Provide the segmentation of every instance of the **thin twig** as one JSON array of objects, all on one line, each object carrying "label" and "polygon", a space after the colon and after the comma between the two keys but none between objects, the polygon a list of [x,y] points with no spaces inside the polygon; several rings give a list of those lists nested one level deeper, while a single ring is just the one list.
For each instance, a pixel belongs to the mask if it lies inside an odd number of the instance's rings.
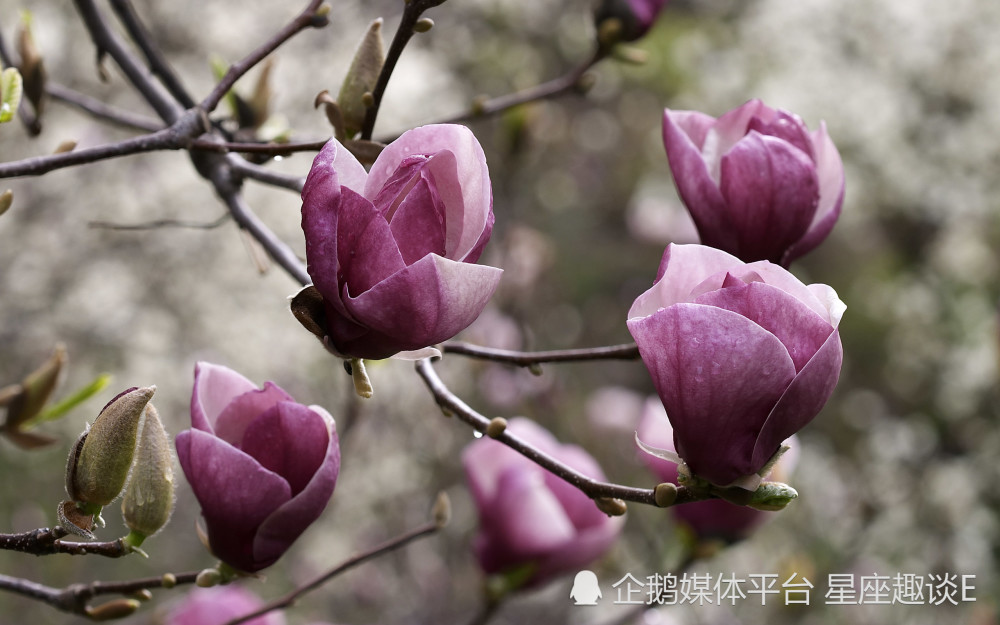
[{"label": "thin twig", "polygon": [[97,99],[76,91],[60,84],[48,80],[46,87],[47,94],[54,99],[76,107],[88,113],[93,116],[123,127],[150,132],[155,132],[164,128],[162,121],[143,115],[111,106]]},{"label": "thin twig", "polygon": [[154,80],[150,73],[131,53],[111,30],[92,0],[73,0],[97,48],[99,61],[105,52],[110,55],[123,71],[130,82],[165,122],[172,124],[181,116],[184,110],[162,86]]},{"label": "thin twig", "polygon": [[223,625],[237,625],[275,610],[285,608],[293,604],[297,599],[325,583],[334,577],[354,567],[374,558],[404,546],[417,539],[437,532],[441,528],[438,523],[432,521],[382,543],[366,551],[351,557],[311,582],[277,599],[267,603],[258,610],[228,621]]},{"label": "thin twig", "polygon": [[257,48],[242,60],[231,66],[223,78],[206,98],[201,102],[200,107],[207,112],[212,112],[233,86],[237,80],[281,45],[296,34],[308,27],[324,27],[328,22],[326,15],[316,15],[323,0],[311,0],[306,8],[300,14],[269,40]]},{"label": "thin twig", "polygon": [[296,152],[319,151],[330,139],[292,143],[270,143],[236,142],[217,141],[205,139],[195,139],[191,145],[191,149],[221,153],[234,152],[265,154],[277,156],[286,155]]},{"label": "thin twig", "polygon": [[267,168],[250,162],[236,154],[229,154],[226,159],[230,166],[239,174],[244,177],[253,179],[263,183],[291,190],[300,193],[305,183],[305,178],[275,172]]},{"label": "thin twig", "polygon": [[373,99],[372,105],[368,107],[361,131],[361,140],[368,140],[372,138],[373,130],[384,93],[390,78],[402,53],[409,41],[415,33],[414,27],[424,11],[437,5],[442,4],[445,0],[410,0],[405,4],[400,23],[394,36],[372,93]]},{"label": "thin twig", "polygon": [[87,224],[89,228],[125,231],[139,231],[166,228],[209,229],[217,228],[231,219],[231,214],[227,212],[211,222],[200,222],[172,219],[162,219],[133,224],[125,224],[103,221],[91,221]]},{"label": "thin twig", "polygon": [[[99,595],[116,594],[128,596],[141,590],[164,587],[164,576],[144,578],[123,582],[94,582],[87,584],[75,584],[61,589],[48,586],[20,578],[0,574],[0,589],[41,601],[61,611],[88,616],[87,601]],[[194,583],[200,572],[188,572],[171,575],[173,585],[184,585]]]},{"label": "thin twig", "polygon": [[482,101],[477,102],[466,112],[451,118],[444,120],[438,123],[455,123],[498,114],[511,108],[532,102],[548,99],[577,90],[584,90],[586,86],[583,80],[589,70],[606,56],[606,53],[599,49],[583,64],[564,75],[532,87],[513,93]]},{"label": "thin twig", "polygon": [[[613,498],[656,506],[654,490],[625,486],[599,481],[584,475],[536,448],[508,431],[504,431],[494,439],[508,446],[577,488],[593,499],[600,498]],[[430,359],[423,359],[416,362],[416,370],[440,406],[485,435],[490,420],[470,407],[446,387],[435,371]],[[677,497],[673,505],[704,499],[707,495],[703,493],[696,493],[681,485],[677,490]]]},{"label": "thin twig", "polygon": [[483,347],[464,342],[452,341],[440,345],[441,351],[475,358],[526,367],[548,362],[573,362],[599,360],[633,360],[639,358],[639,352],[635,343],[588,348],[527,352]]},{"label": "thin twig", "polygon": [[140,49],[145,57],[153,74],[159,77],[163,84],[175,99],[185,108],[191,108],[195,106],[195,102],[153,40],[129,0],[110,0],[112,8],[124,25],[130,37]]},{"label": "thin twig", "polygon": [[52,528],[43,528],[16,534],[0,534],[0,549],[21,552],[39,556],[60,553],[74,555],[97,555],[113,558],[118,558],[131,554],[132,550],[126,546],[121,539],[103,542],[68,542],[61,540],[69,534],[63,527],[57,526]]}]

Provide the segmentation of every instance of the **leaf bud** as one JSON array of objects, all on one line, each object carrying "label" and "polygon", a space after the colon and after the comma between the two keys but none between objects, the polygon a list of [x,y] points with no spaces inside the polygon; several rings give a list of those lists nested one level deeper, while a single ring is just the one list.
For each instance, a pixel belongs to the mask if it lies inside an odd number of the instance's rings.
[{"label": "leaf bud", "polygon": [[594,498],[595,503],[600,510],[609,516],[623,516],[627,511],[627,505],[623,500],[615,498],[603,497]]},{"label": "leaf bud", "polygon": [[105,621],[123,618],[129,616],[135,612],[141,605],[139,601],[135,599],[129,599],[119,598],[107,602],[95,607],[86,607],[86,614],[91,620],[98,621]]},{"label": "leaf bud", "polygon": [[337,100],[344,122],[345,138],[350,139],[360,131],[367,113],[367,107],[364,102],[364,94],[373,92],[384,62],[384,49],[381,31],[382,21],[380,17],[372,22],[358,47],[351,65],[341,87]]},{"label": "leaf bud", "polygon": [[46,76],[43,60],[35,42],[31,29],[31,18],[30,13],[24,11],[21,28],[18,33],[18,51],[21,58],[20,71],[22,75],[24,95],[31,103],[37,115],[41,115],[44,103]]},{"label": "leaf bud", "polygon": [[[2,193],[0,193],[0,215],[2,215],[9,209],[12,204],[13,198],[13,193],[11,189],[7,189]],[[0,112],[0,121],[2,121],[2,112]]]},{"label": "leaf bud", "polygon": [[67,492],[72,500],[85,505],[81,508],[86,512],[108,505],[120,494],[125,484],[132,464],[140,422],[145,408],[155,391],[155,386],[141,388],[134,387],[120,394],[104,407],[91,427],[82,434],[68,460],[66,486]]},{"label": "leaf bud", "polygon": [[122,501],[122,514],[126,525],[132,532],[128,540],[139,545],[143,539],[154,534],[166,524],[170,517],[174,503],[173,462],[169,438],[152,403],[145,406],[143,423],[135,453],[130,477]]}]

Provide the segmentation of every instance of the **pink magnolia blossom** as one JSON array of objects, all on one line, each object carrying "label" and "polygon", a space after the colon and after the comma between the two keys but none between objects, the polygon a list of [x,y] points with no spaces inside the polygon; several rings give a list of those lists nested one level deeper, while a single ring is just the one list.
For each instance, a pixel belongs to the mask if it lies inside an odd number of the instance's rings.
[{"label": "pink magnolia blossom", "polygon": [[378,359],[400,352],[421,349],[453,337],[476,319],[496,289],[502,270],[475,264],[490,237],[494,221],[491,186],[484,153],[474,135],[464,126],[445,124],[420,127],[406,132],[382,151],[368,174],[356,158],[335,139],[328,142],[315,159],[302,192],[302,226],[305,234],[308,271],[324,302],[325,328],[331,348],[347,356]]},{"label": "pink magnolia blossom", "polygon": [[340,468],[340,452],[334,420],[322,407],[297,404],[285,391],[268,381],[261,390],[243,376],[223,366],[198,362],[191,402],[192,429],[180,433],[176,438],[177,457],[202,509],[211,551],[222,561],[239,570],[253,573],[273,564],[323,511],[333,492]]},{"label": "pink magnolia blossom", "polygon": [[[264,604],[255,594],[236,584],[208,588],[196,588],[188,591],[187,595],[169,611],[163,625],[223,625],[233,619],[250,613],[260,608]],[[282,611],[274,611],[248,621],[246,625],[285,625],[285,619]]]},{"label": "pink magnolia blossom", "polygon": [[822,123],[818,131],[810,132],[800,118],[786,111],[772,109],[758,100],[752,100],[716,119],[700,112],[665,110],[663,126],[663,138],[670,166],[680,197],[692,215],[703,244],[727,251],[745,261],[768,260],[785,267],[820,244],[831,231],[841,211],[844,193],[844,170],[839,154]]},{"label": "pink magnolia blossom", "polygon": [[[474,550],[481,566],[487,574],[501,574],[525,566],[534,567],[527,584],[537,585],[563,573],[574,572],[588,565],[606,552],[620,533],[624,517],[610,517],[598,510],[593,501],[575,487],[503,444],[488,438],[482,438],[468,445],[462,457],[467,480],[479,513],[480,529],[474,543]],[[518,437],[576,470],[594,479],[604,480],[605,476],[596,461],[581,447],[559,443],[548,431],[529,419],[517,418],[511,420],[506,431]]]},{"label": "pink magnolia blossom", "polygon": [[[775,513],[735,504],[721,499],[710,499],[669,507],[673,516],[685,524],[700,538],[721,539],[727,542],[734,542],[747,537],[756,528],[773,517]],[[673,432],[661,401],[654,397],[646,401],[635,435],[645,444],[662,449],[674,450]],[[676,463],[642,452],[641,459],[661,482],[677,483],[678,467]],[[798,458],[797,438],[793,436],[784,443],[790,447],[781,457],[771,472],[769,479],[781,481],[786,480],[793,470]]]},{"label": "pink magnolia blossom", "polygon": [[719,486],[747,485],[787,439],[815,417],[829,398],[839,377],[843,353],[837,326],[846,307],[831,287],[821,284],[805,285],[786,270],[765,260],[747,264],[724,252],[700,245],[669,245],[663,256],[654,285],[633,302],[627,323],[673,427],[674,448],[694,474]]}]

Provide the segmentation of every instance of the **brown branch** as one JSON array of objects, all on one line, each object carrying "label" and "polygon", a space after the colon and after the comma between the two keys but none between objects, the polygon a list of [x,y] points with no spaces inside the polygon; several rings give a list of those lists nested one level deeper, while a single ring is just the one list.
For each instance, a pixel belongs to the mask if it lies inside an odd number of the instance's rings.
[{"label": "brown branch", "polygon": [[148,31],[142,23],[130,0],[110,0],[111,6],[125,27],[130,37],[136,44],[146,58],[152,73],[160,78],[163,84],[173,97],[185,108],[194,108],[195,102],[153,40]]},{"label": "brown branch", "polygon": [[284,596],[269,602],[253,612],[228,621],[223,625],[237,625],[273,611],[291,606],[297,599],[325,583],[338,575],[367,561],[404,546],[416,539],[436,533],[442,527],[439,522],[431,521],[394,538],[386,541],[368,550],[349,558],[337,566],[305,585],[292,591]]},{"label": "brown branch", "polygon": [[0,549],[32,554],[38,556],[60,553],[74,555],[98,555],[111,558],[123,557],[133,552],[126,546],[122,539],[103,542],[69,542],[61,540],[70,533],[60,526],[51,528],[42,528],[18,534],[0,534]]},{"label": "brown branch", "polygon": [[547,362],[574,362],[598,360],[636,360],[640,355],[635,343],[589,348],[528,352],[483,347],[463,342],[453,341],[440,345],[441,351],[474,358],[504,363],[524,367],[528,367]]},{"label": "brown branch", "polygon": [[409,41],[415,33],[414,27],[421,16],[426,10],[443,3],[445,0],[408,0],[404,6],[402,17],[389,49],[372,93],[373,99],[372,105],[368,107],[361,131],[361,140],[368,140],[372,138],[373,130],[384,93],[390,78],[402,53]]},{"label": "brown branch", "polygon": [[[618,499],[656,506],[655,494],[654,490],[626,486],[595,480],[580,473],[505,430],[494,439],[513,449],[577,488],[593,499],[604,498]],[[438,405],[471,426],[478,431],[485,434],[491,420],[474,410],[447,388],[434,370],[431,359],[424,359],[416,362],[416,371],[430,391]],[[679,486],[677,490],[677,496],[674,505],[705,499],[711,495]]]},{"label": "brown branch", "polygon": [[230,154],[226,157],[228,163],[240,176],[253,179],[263,183],[291,190],[300,193],[305,183],[305,178],[275,172],[262,166],[254,164],[235,154]]},{"label": "brown branch", "polygon": [[150,132],[155,132],[164,129],[162,121],[139,114],[117,108],[60,84],[47,81],[46,88],[47,94],[54,99],[78,108],[97,118],[105,120],[122,127]]},{"label": "brown branch", "polygon": [[105,52],[110,55],[123,71],[130,82],[165,122],[172,124],[180,118],[184,110],[176,100],[158,83],[154,81],[150,73],[129,51],[115,34],[111,30],[92,0],[73,0],[97,49],[99,61]]},{"label": "brown branch", "polygon": [[246,153],[265,154],[277,156],[287,155],[296,152],[318,152],[330,139],[293,143],[267,143],[218,141],[206,139],[195,139],[191,145],[190,149],[220,153],[237,152]]},{"label": "brown branch", "polygon": [[218,105],[239,78],[265,58],[286,41],[301,31],[309,27],[319,28],[329,23],[325,13],[318,13],[323,0],[310,0],[309,5],[300,14],[269,40],[257,48],[242,60],[231,66],[223,78],[206,98],[201,102],[200,107],[207,112],[212,112]]}]

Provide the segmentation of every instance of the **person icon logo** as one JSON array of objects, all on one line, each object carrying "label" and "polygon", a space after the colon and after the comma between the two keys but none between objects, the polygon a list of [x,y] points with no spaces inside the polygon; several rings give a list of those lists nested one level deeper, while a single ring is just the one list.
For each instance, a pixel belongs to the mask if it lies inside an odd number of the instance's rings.
[{"label": "person icon logo", "polygon": [[596,574],[589,570],[582,570],[576,574],[573,585],[569,597],[575,601],[574,605],[597,605],[597,602],[602,596],[600,588]]}]

